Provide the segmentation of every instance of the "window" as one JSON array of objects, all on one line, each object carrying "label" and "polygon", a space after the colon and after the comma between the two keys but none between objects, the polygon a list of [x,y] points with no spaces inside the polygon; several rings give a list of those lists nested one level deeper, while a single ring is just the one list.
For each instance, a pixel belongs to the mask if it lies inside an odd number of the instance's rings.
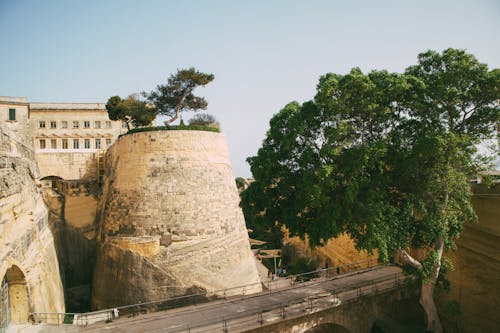
[{"label": "window", "polygon": [[44,149],[46,148],[46,144],[45,139],[40,139],[42,140],[39,140],[40,149]]},{"label": "window", "polygon": [[56,149],[57,147],[57,140],[55,139],[51,139],[51,149]]},{"label": "window", "polygon": [[90,121],[84,121],[83,127],[87,129],[88,128],[90,128]]},{"label": "window", "polygon": [[79,149],[79,139],[73,139],[73,148],[75,149]]},{"label": "window", "polygon": [[62,149],[68,149],[68,139],[62,139]]},{"label": "window", "polygon": [[45,122],[46,121],[39,121],[39,128],[45,128],[46,127]]},{"label": "window", "polygon": [[50,121],[50,127],[51,129],[55,129],[57,128],[57,124],[56,121]]},{"label": "window", "polygon": [[68,126],[68,122],[66,121],[61,121],[61,128],[67,128]]},{"label": "window", "polygon": [[111,145],[111,139],[107,138],[106,141],[106,148],[109,148]]},{"label": "window", "polygon": [[94,124],[94,128],[99,129],[101,128],[101,122],[99,121],[95,121]]},{"label": "window", "polygon": [[101,147],[101,140],[99,139],[95,139],[95,147],[96,149],[100,149]]},{"label": "window", "polygon": [[79,128],[79,122],[77,121],[73,121],[73,128],[75,129]]},{"label": "window", "polygon": [[111,128],[111,121],[106,121],[105,124],[105,128],[109,128],[107,129]]},{"label": "window", "polygon": [[16,119],[16,113],[14,108],[9,108],[9,120],[11,121],[15,121]]},{"label": "window", "polygon": [[90,139],[84,139],[84,148],[86,149],[90,149]]}]

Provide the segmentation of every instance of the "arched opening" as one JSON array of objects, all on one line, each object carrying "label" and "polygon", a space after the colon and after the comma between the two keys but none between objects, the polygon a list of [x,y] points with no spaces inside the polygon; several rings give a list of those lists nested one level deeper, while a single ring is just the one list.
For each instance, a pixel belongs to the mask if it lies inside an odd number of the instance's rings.
[{"label": "arched opening", "polygon": [[351,331],[343,326],[333,323],[324,323],[326,324],[321,324],[311,328],[308,330],[304,332],[306,333],[351,333]]},{"label": "arched opening", "polygon": [[56,176],[47,176],[40,179],[42,186],[42,187],[47,188],[56,188],[57,182],[58,180],[62,180],[63,178]]},{"label": "arched opening", "polygon": [[2,280],[0,288],[0,299],[1,303],[0,308],[0,332],[10,324],[19,324],[28,322],[29,312],[30,314],[28,285],[23,273],[18,266],[13,265],[6,272]]}]

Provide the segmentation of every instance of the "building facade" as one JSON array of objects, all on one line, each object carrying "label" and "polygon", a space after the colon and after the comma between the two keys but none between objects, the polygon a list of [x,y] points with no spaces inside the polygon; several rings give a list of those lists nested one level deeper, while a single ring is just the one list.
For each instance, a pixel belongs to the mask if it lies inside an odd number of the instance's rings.
[{"label": "building facade", "polygon": [[29,105],[26,97],[6,97],[0,96],[0,120],[4,125],[10,129],[15,131],[21,135],[21,137],[30,136],[31,132],[29,128]]},{"label": "building facade", "polygon": [[7,123],[19,132],[24,131],[27,138],[31,140],[35,151],[35,158],[39,166],[42,183],[47,186],[53,183],[55,179],[74,180],[98,180],[102,176],[99,171],[103,169],[103,152],[112,145],[119,135],[127,131],[126,125],[122,122],[110,120],[104,104],[100,103],[28,103],[27,98],[0,97],[0,120]]}]

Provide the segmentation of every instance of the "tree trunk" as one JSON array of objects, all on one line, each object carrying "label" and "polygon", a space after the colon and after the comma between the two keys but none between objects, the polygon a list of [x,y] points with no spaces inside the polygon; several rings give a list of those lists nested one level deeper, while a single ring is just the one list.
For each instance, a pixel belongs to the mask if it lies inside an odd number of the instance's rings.
[{"label": "tree trunk", "polygon": [[427,330],[437,333],[442,333],[442,328],[436,306],[433,298],[435,286],[433,282],[422,282],[420,301],[420,303],[424,310],[427,324]]},{"label": "tree trunk", "polygon": [[167,126],[168,126],[173,122],[178,119],[179,115],[179,112],[176,112],[175,116],[168,120],[164,121],[164,125]]},{"label": "tree trunk", "polygon": [[436,306],[433,298],[434,294],[435,287],[441,266],[441,260],[444,247],[444,239],[439,235],[435,244],[435,249],[437,253],[438,257],[437,261],[434,266],[428,281],[423,281],[421,289],[420,303],[423,308],[425,312],[426,319],[427,325],[427,330],[437,333],[442,333],[443,331],[440,321]]}]

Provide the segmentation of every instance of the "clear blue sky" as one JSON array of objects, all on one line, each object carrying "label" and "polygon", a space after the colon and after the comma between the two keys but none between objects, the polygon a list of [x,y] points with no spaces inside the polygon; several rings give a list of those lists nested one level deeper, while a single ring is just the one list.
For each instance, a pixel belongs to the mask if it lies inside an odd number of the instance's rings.
[{"label": "clear blue sky", "polygon": [[196,92],[209,100],[208,112],[218,119],[227,138],[235,176],[250,176],[249,167],[245,161],[246,157],[255,155],[264,138],[271,116],[293,99],[302,102],[313,98],[319,76],[328,72],[344,73],[356,65],[363,70],[386,69],[399,72],[416,61],[417,54],[429,49],[440,50],[450,47],[466,49],[491,68],[500,68],[500,0],[442,1],[435,0],[403,1],[292,1],[253,0],[249,1],[184,1],[66,0],[35,1],[13,0],[0,0],[0,95],[27,96],[31,102],[105,102],[111,96],[151,90],[179,68],[193,67],[214,74],[216,79],[208,86]]}]

